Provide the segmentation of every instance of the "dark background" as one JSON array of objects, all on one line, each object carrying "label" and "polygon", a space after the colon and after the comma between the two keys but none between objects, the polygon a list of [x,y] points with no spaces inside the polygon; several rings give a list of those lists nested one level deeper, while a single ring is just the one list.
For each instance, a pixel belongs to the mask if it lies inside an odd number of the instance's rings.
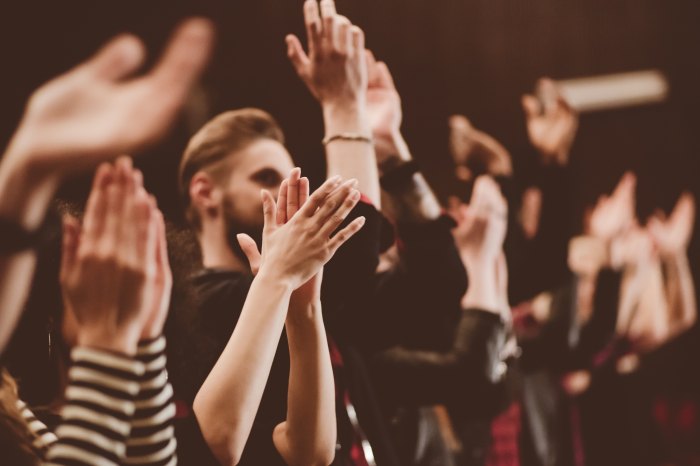
[{"label": "dark background", "polygon": [[[338,0],[339,10],[366,30],[369,47],[391,67],[404,101],[404,131],[414,152],[442,199],[459,188],[452,178],[447,153],[447,115],[457,112],[467,115],[478,126],[502,140],[512,152],[520,176],[526,178],[533,163],[527,150],[519,95],[530,90],[538,76],[565,78],[652,68],[664,70],[672,82],[672,97],[667,104],[583,116],[571,163],[577,175],[574,190],[577,207],[571,215],[580,216],[581,208],[612,187],[625,168],[635,170],[640,176],[639,209],[643,218],[657,206],[669,209],[683,188],[700,194],[698,176],[700,80],[700,1],[686,0]],[[219,27],[216,53],[202,84],[208,102],[207,117],[230,108],[255,105],[273,113],[286,131],[291,152],[316,183],[323,175],[321,146],[322,128],[319,108],[295,76],[286,58],[285,33],[303,34],[301,0],[239,0],[201,1],[153,0],[92,2],[64,0],[48,2],[6,2],[1,11],[6,23],[0,30],[0,56],[3,64],[0,76],[0,142],[6,142],[19,120],[24,102],[38,85],[90,55],[111,36],[129,30],[145,40],[152,58],[157,56],[170,31],[181,18],[194,13],[211,17]],[[170,218],[180,218],[175,169],[191,128],[181,122],[167,141],[139,159],[149,185]],[[80,199],[88,185],[83,179],[70,183],[63,195]]]}]

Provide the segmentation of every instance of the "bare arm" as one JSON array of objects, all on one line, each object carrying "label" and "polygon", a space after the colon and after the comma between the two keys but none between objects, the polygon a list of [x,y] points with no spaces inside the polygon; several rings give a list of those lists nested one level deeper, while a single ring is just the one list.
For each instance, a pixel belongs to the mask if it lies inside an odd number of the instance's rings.
[{"label": "bare arm", "polygon": [[237,464],[246,442],[258,409],[283,327],[292,290],[289,283],[261,271],[252,284],[238,323],[229,341],[214,367],[197,394],[193,408],[205,439],[216,458],[223,464]]},{"label": "bare arm", "polygon": [[332,462],[335,454],[336,432],[335,405],[335,389],[327,339],[322,317],[320,301],[296,309],[291,305],[286,325],[291,363],[289,386],[287,419],[274,430],[274,442],[281,455],[290,466],[299,465],[313,465],[326,466]]}]

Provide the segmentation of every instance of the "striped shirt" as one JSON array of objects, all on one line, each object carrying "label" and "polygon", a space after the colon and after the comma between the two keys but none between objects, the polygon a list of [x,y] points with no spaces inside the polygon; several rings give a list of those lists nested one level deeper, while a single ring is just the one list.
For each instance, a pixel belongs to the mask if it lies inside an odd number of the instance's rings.
[{"label": "striped shirt", "polygon": [[66,402],[61,412],[61,421],[54,433],[40,422],[23,402],[19,401],[18,406],[27,424],[36,437],[34,445],[48,465],[67,466],[87,465],[96,466],[136,465],[151,466],[168,466],[177,464],[175,452],[176,446],[173,427],[174,407],[172,400],[173,393],[165,368],[165,338],[160,338],[140,343],[137,354],[134,358],[89,348],[75,348],[71,353],[72,365],[68,374],[69,383],[66,392]]}]

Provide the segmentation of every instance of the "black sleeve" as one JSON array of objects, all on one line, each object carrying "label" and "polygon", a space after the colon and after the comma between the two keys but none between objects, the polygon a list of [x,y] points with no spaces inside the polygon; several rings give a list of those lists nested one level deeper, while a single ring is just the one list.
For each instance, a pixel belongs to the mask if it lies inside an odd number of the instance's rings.
[{"label": "black sleeve", "polygon": [[364,309],[372,316],[365,328],[363,342],[365,349],[371,352],[378,351],[397,345],[435,349],[447,349],[446,343],[453,337],[455,328],[460,318],[461,306],[460,301],[467,289],[467,275],[456,248],[451,232],[454,222],[449,216],[442,216],[436,220],[420,224],[398,224],[398,231],[400,250],[400,261],[396,268],[377,277],[375,293]]},{"label": "black sleeve", "polygon": [[344,227],[360,216],[365,216],[366,222],[362,229],[337,251],[333,258],[325,267],[322,288],[322,302],[324,318],[328,327],[333,333],[334,337],[342,340],[354,337],[358,324],[354,313],[357,303],[366,302],[375,284],[375,274],[379,261],[380,246],[384,217],[370,204],[361,201],[352,211],[340,228]]},{"label": "black sleeve", "polygon": [[497,387],[504,379],[507,367],[501,356],[506,338],[505,328],[499,316],[479,309],[468,309],[463,311],[452,347],[449,351],[442,352],[411,350],[404,347],[396,347],[383,352],[373,358],[371,366],[377,387],[383,399],[393,406],[446,404],[461,411],[486,412],[500,404],[498,398],[501,392]]}]

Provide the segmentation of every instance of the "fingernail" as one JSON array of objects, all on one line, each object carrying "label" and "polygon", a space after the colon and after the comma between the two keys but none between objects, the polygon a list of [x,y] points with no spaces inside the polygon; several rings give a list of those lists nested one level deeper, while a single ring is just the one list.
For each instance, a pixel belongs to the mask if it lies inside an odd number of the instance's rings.
[{"label": "fingernail", "polygon": [[359,200],[360,196],[360,192],[356,190],[355,189],[352,193],[351,197],[353,201],[355,201]]}]

